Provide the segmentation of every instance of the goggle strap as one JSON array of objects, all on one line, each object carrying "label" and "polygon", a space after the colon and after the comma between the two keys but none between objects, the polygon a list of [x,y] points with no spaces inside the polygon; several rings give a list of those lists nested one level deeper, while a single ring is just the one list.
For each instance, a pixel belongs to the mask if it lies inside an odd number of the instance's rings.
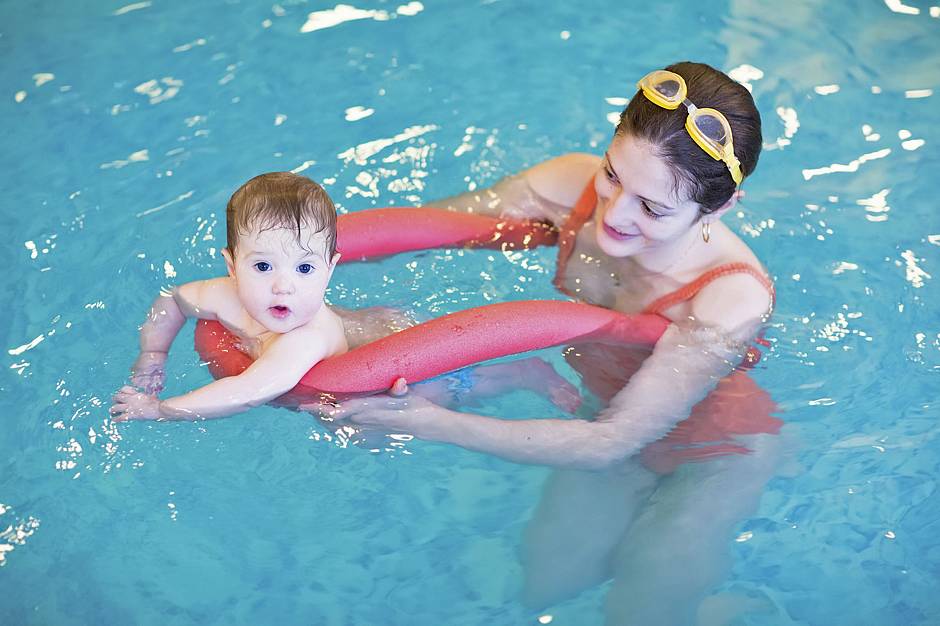
[{"label": "goggle strap", "polygon": [[740,160],[732,153],[725,155],[724,161],[736,185],[740,185],[743,179],[743,174],[740,167]]}]

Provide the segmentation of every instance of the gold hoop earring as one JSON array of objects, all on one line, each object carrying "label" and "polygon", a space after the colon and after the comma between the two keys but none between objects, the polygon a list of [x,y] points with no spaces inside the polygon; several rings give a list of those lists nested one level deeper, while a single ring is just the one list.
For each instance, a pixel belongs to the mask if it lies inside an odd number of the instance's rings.
[{"label": "gold hoop earring", "polygon": [[710,223],[706,222],[702,222],[702,236],[705,243],[708,243],[710,239]]}]

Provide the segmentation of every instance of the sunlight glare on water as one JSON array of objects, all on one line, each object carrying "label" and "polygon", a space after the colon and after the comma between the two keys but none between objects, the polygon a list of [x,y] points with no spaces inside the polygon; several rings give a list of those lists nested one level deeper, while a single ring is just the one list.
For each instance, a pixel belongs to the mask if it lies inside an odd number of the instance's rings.
[{"label": "sunlight glare on water", "polygon": [[[701,525],[647,509],[633,530],[657,549],[639,549],[609,572],[565,571],[562,561],[543,561],[566,584],[584,589],[563,599],[525,604],[526,577],[534,524],[554,487],[574,478],[404,436],[356,444],[304,414],[266,407],[230,419],[192,424],[112,424],[106,412],[137,351],[137,329],[153,296],[180,283],[222,274],[226,199],[248,178],[265,171],[295,171],[321,182],[344,214],[378,206],[411,206],[482,187],[550,157],[574,151],[602,154],[638,77],[680,59],[706,61],[748,86],[763,116],[764,151],[743,202],[725,220],[758,254],[776,281],[778,303],[766,335],[772,346],[751,376],[775,399],[785,426],[775,443],[742,461],[750,472],[775,475],[758,494],[730,478],[728,490],[755,504],[732,512],[734,532],[715,539],[722,552],[701,565],[729,573],[706,597],[672,597],[662,588],[648,591],[715,623],[767,624],[937,624],[940,620],[936,492],[940,461],[937,391],[940,372],[940,228],[932,179],[940,166],[940,7],[912,0],[859,3],[692,2],[561,4],[502,0],[340,4],[309,2],[41,2],[0,4],[0,116],[6,149],[0,153],[4,194],[6,322],[0,392],[0,570],[4,580],[1,623],[203,623],[546,624],[620,624],[611,605],[653,576],[693,567],[691,557],[668,552],[694,542]],[[340,267],[329,290],[330,303],[343,307],[388,306],[423,319],[491,302],[560,297],[553,287],[554,249],[523,252],[435,250]],[[191,389],[211,379],[193,351],[191,325],[177,340],[169,361],[168,394]],[[563,416],[546,398],[522,390],[473,409],[504,417]],[[661,511],[703,498],[710,484],[692,481],[697,469],[681,469]],[[619,479],[589,481],[584,497],[620,503]],[[539,353],[572,383],[580,382],[558,349]],[[607,540],[593,534],[557,550],[568,557]]]}]

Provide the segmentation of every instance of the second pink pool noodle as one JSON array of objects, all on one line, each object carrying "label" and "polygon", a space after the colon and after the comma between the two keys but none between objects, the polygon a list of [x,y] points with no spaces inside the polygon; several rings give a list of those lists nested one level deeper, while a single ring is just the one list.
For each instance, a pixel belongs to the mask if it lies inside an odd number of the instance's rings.
[{"label": "second pink pool noodle", "polygon": [[445,247],[526,248],[554,244],[557,238],[557,231],[545,223],[532,220],[513,220],[426,207],[416,208],[383,208],[367,210],[340,216],[337,225],[337,247],[342,255],[341,262],[361,260],[411,251]]}]

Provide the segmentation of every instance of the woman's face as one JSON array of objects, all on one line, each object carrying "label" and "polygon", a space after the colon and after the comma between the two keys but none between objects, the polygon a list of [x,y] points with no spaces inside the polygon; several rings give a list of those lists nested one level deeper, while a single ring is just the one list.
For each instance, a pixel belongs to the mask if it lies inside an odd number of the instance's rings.
[{"label": "woman's face", "polygon": [[699,204],[683,196],[676,197],[675,180],[671,170],[664,160],[654,154],[652,145],[628,135],[617,135],[610,144],[602,166],[595,177],[595,186],[598,198],[596,217],[596,239],[602,250],[610,256],[624,257],[664,250],[684,239],[698,219]]}]

